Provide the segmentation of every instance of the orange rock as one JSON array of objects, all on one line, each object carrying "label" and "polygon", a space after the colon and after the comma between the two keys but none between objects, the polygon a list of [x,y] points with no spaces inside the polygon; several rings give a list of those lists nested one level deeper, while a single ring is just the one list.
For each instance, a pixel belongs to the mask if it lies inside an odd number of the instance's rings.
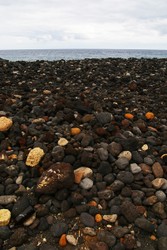
[{"label": "orange rock", "polygon": [[13,154],[8,157],[10,160],[17,159],[17,155],[15,154]]},{"label": "orange rock", "polygon": [[159,131],[155,128],[150,126],[148,126],[148,129],[154,132],[158,132]]},{"label": "orange rock", "polygon": [[126,113],[124,116],[125,116],[125,118],[132,120],[134,117],[134,115],[130,113]]},{"label": "orange rock", "polygon": [[95,221],[97,222],[101,222],[102,221],[102,217],[101,214],[96,214],[95,217]]},{"label": "orange rock", "polygon": [[149,120],[155,119],[153,118],[155,117],[154,113],[150,112],[147,112],[145,115],[145,117]]},{"label": "orange rock", "polygon": [[62,234],[59,240],[59,244],[61,247],[65,247],[67,245],[66,234]]},{"label": "orange rock", "polygon": [[151,235],[150,238],[151,240],[155,241],[157,239],[155,235]]},{"label": "orange rock", "polygon": [[97,206],[97,202],[93,200],[89,202],[88,205],[88,206],[92,206],[96,207]]},{"label": "orange rock", "polygon": [[78,127],[74,128],[71,128],[71,132],[70,130],[71,135],[77,135],[81,132],[80,128],[76,128]]}]

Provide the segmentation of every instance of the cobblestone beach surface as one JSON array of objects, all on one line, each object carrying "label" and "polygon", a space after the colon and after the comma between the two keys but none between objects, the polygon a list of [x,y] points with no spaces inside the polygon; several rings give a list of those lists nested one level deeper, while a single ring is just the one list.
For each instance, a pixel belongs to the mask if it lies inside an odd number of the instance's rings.
[{"label": "cobblestone beach surface", "polygon": [[11,62],[1,59],[0,64],[0,249],[9,250],[54,250],[58,249],[71,250],[142,250],[166,250],[167,242],[167,204],[166,200],[167,192],[167,59],[118,59],[90,59],[63,61]]}]

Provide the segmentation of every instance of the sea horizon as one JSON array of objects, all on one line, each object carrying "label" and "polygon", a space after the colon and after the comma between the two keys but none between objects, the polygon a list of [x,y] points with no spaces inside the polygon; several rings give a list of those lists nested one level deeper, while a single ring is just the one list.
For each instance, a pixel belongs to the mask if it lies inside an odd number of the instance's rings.
[{"label": "sea horizon", "polygon": [[0,49],[0,57],[1,59],[5,59],[11,61],[27,61],[46,60],[50,61],[63,59],[66,60],[77,60],[89,58],[123,58],[127,59],[132,57],[133,58],[167,58],[167,50],[165,49],[94,49],[96,48],[90,49],[77,49],[79,48],[73,49],[67,48],[65,49],[4,49]]}]

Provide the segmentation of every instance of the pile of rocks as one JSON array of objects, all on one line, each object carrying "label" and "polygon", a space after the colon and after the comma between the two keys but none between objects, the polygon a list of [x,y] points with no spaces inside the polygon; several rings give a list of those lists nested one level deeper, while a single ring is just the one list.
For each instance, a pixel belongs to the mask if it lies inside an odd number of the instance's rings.
[{"label": "pile of rocks", "polygon": [[27,62],[10,62],[1,60],[0,83],[1,87],[0,100],[0,245],[2,249],[35,250],[52,249],[104,249],[123,250],[127,249],[164,250],[167,244],[167,133],[167,59],[86,59],[75,61],[62,61],[49,62],[45,61]]}]

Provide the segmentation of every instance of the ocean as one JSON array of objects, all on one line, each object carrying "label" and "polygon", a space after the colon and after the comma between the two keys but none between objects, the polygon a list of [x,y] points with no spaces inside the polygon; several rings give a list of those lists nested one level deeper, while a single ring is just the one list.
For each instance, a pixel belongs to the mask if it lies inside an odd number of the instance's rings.
[{"label": "ocean", "polygon": [[89,58],[143,58],[167,58],[167,50],[150,50],[122,49],[36,49],[31,50],[27,49],[28,50],[0,50],[0,58],[6,59],[12,61],[27,61],[46,60],[51,61],[64,59],[65,60],[73,60]]}]

